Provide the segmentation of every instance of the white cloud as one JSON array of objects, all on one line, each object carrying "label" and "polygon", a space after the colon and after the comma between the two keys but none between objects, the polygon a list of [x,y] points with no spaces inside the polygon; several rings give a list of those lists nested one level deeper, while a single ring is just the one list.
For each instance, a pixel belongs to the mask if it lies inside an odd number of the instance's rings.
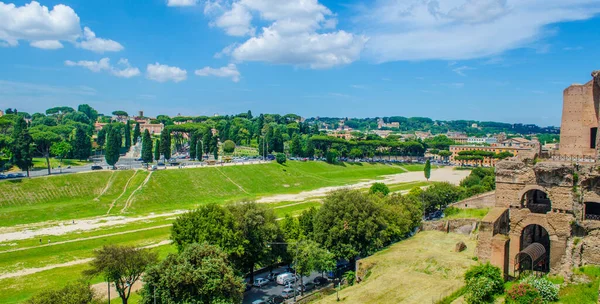
[{"label": "white cloud", "polygon": [[378,0],[373,4],[359,10],[359,16],[356,20],[357,24],[366,29],[366,34],[371,38],[366,47],[366,56],[377,62],[404,60],[426,60],[430,59],[459,60],[485,57],[495,55],[509,50],[527,46],[549,34],[547,27],[555,23],[589,19],[600,12],[598,0],[450,0]]},{"label": "white cloud", "polygon": [[33,1],[20,7],[15,5],[16,4],[0,2],[0,45],[13,47],[18,46],[20,40],[29,41],[31,46],[44,49],[58,49],[63,47],[61,42],[70,42],[82,48],[99,52],[108,51],[121,51],[123,48],[119,43],[112,40],[97,38],[92,31],[87,28],[82,31],[80,24],[80,18],[71,7],[60,4],[50,8],[39,4],[39,2]]},{"label": "white cloud", "polygon": [[64,47],[62,43],[60,41],[56,40],[41,40],[37,41],[31,41],[30,45],[37,48],[50,50],[59,49]]},{"label": "white cloud", "polygon": [[140,75],[140,70],[130,65],[127,59],[120,59],[118,63],[122,68],[115,67],[110,64],[110,58],[103,58],[98,61],[79,61],[75,62],[70,60],[65,61],[65,65],[71,67],[78,66],[86,68],[93,72],[99,72],[106,71],[117,77],[128,78],[134,77]]},{"label": "white cloud", "polygon": [[167,5],[172,7],[183,6],[195,6],[198,2],[198,0],[167,0]]},{"label": "white cloud", "polygon": [[115,41],[108,39],[97,38],[94,32],[87,27],[85,27],[83,33],[83,37],[81,42],[77,43],[78,47],[100,53],[107,52],[117,52],[122,50],[125,48],[121,44]]},{"label": "white cloud", "polygon": [[204,68],[195,71],[195,74],[199,76],[214,76],[219,77],[230,78],[234,82],[239,82],[241,74],[237,69],[236,64],[229,64],[229,65],[219,68],[204,67]]},{"label": "white cloud", "polygon": [[[253,36],[244,42],[230,45],[215,56],[229,55],[237,61],[259,61],[280,64],[288,64],[313,68],[329,68],[335,66],[347,64],[358,60],[367,38],[363,36],[358,36],[341,30],[336,31],[337,20],[332,12],[316,0],[235,0],[224,9],[222,5],[216,6],[214,2],[208,2],[211,6],[208,16],[221,9],[222,13],[211,25],[224,29],[227,34],[233,36]],[[257,36],[255,30],[252,24],[254,12],[261,18],[255,22],[268,23]]]},{"label": "white cloud", "polygon": [[461,67],[457,67],[453,69],[452,70],[452,71],[461,76],[466,76],[466,75],[465,71],[472,70],[476,69],[468,66],[459,66]]},{"label": "white cloud", "polygon": [[177,83],[186,79],[187,77],[187,71],[177,67],[173,67],[166,65],[162,65],[158,63],[152,64],[147,64],[147,78],[159,82],[163,82],[172,81]]}]

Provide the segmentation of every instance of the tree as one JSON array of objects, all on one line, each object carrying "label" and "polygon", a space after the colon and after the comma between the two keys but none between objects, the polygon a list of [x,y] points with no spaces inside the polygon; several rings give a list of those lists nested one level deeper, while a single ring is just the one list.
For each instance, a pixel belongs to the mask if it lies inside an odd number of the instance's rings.
[{"label": "tree", "polygon": [[128,121],[125,125],[124,132],[124,137],[125,141],[124,143],[124,147],[126,151],[129,151],[130,148],[132,143],[131,142],[131,126]]},{"label": "tree", "polygon": [[24,302],[27,304],[51,304],[55,303],[68,304],[98,304],[102,303],[100,298],[91,287],[89,283],[82,281],[70,282],[63,288],[55,290],[45,290]]},{"label": "tree", "polygon": [[170,254],[159,264],[149,269],[144,276],[144,283],[142,294],[142,304],[152,304],[156,303],[165,304],[187,303],[206,304],[216,303],[221,304],[238,304],[242,302],[244,287],[243,281],[238,277],[230,265],[226,254],[217,246],[204,243],[190,245],[182,252],[178,254]]},{"label": "tree", "polygon": [[160,154],[161,156],[160,149],[160,140],[158,139],[157,138],[156,143],[154,146],[154,159],[155,161],[159,161],[160,159]]},{"label": "tree", "polygon": [[223,144],[223,152],[229,154],[233,153],[235,149],[235,143],[231,140],[226,140]]},{"label": "tree", "polygon": [[338,151],[335,149],[329,149],[326,153],[326,162],[332,164],[333,164],[337,163],[339,155]]},{"label": "tree", "polygon": [[242,203],[230,206],[231,211],[235,218],[237,223],[237,227],[241,233],[241,236],[244,241],[242,245],[244,249],[240,257],[239,263],[243,270],[250,273],[250,281],[254,282],[254,266],[258,263],[265,260],[268,256],[268,243],[275,241],[279,233],[279,228],[276,221],[276,217],[272,209],[269,209],[263,205],[252,202],[250,203]]},{"label": "tree", "polygon": [[85,271],[85,274],[92,276],[102,275],[108,282],[114,282],[116,289],[123,304],[127,304],[133,284],[138,281],[149,265],[156,263],[157,259],[157,253],[144,249],[138,249],[134,247],[126,246],[108,245],[94,252],[94,259],[91,264],[92,269]]},{"label": "tree", "polygon": [[199,158],[197,154],[198,135],[196,132],[192,132],[189,143],[189,154],[190,160],[194,160],[197,158]]},{"label": "tree", "polygon": [[427,180],[427,182],[430,178],[431,174],[431,164],[429,159],[427,159],[427,160],[424,167],[424,175]]},{"label": "tree", "polygon": [[386,230],[387,225],[381,205],[377,203],[378,197],[365,194],[357,190],[340,190],[331,193],[326,197],[323,205],[318,211],[314,219],[314,239],[325,248],[331,251],[336,257],[349,260],[352,264],[357,256],[367,256],[383,246],[387,241],[382,232]]},{"label": "tree", "polygon": [[121,138],[121,134],[119,128],[111,128],[107,137],[106,149],[105,154],[105,159],[108,165],[113,166],[118,162],[120,156]]},{"label": "tree", "polygon": [[211,245],[216,245],[223,249],[233,260],[237,259],[243,251],[241,233],[237,227],[237,223],[232,213],[226,208],[220,205],[213,204],[202,205],[199,209],[182,214],[174,221],[171,232],[171,239],[181,253],[188,245],[195,243],[202,243],[206,242]]},{"label": "tree", "polygon": [[18,117],[13,128],[12,137],[11,135],[12,142],[10,148],[12,155],[12,163],[13,163],[22,170],[25,170],[27,173],[27,177],[29,177],[29,170],[33,165],[33,161],[32,157],[33,153],[33,146],[32,148],[33,139],[28,130],[27,125],[25,121],[22,117]]},{"label": "tree", "polygon": [[166,128],[161,132],[160,139],[160,152],[165,160],[169,160],[171,157],[171,140],[170,131]]},{"label": "tree", "polygon": [[[322,272],[331,270],[336,267],[334,256],[330,252],[323,248],[317,243],[315,241],[302,239],[296,242],[295,245],[288,246],[288,254],[294,257],[294,265],[296,273],[300,276],[300,285],[303,286],[303,277],[310,275],[312,271],[318,271]],[[301,288],[301,295],[303,295],[304,290]]]},{"label": "tree", "polygon": [[284,164],[286,161],[286,155],[282,153],[277,153],[276,155],[276,159],[277,163],[282,164]]},{"label": "tree", "polygon": [[136,122],[133,133],[133,143],[136,144],[139,140],[141,136],[141,132],[140,125],[138,122]]},{"label": "tree", "polygon": [[60,161],[60,165],[62,166],[62,162],[65,157],[72,151],[72,145],[65,141],[59,141],[51,146],[50,152],[54,155],[58,157]]},{"label": "tree", "polygon": [[39,153],[43,155],[46,160],[47,165],[48,175],[51,175],[50,155],[51,148],[53,144],[60,141],[61,137],[52,132],[48,131],[44,131],[33,129],[31,135],[37,149]]},{"label": "tree", "polygon": [[349,153],[349,157],[355,160],[358,158],[362,157],[363,151],[358,148],[352,148]]},{"label": "tree", "polygon": [[77,128],[75,134],[75,138],[73,142],[73,154],[74,158],[81,160],[89,158],[91,154],[92,147],[90,138],[82,128]]},{"label": "tree", "polygon": [[87,104],[81,104],[80,106],[79,104],[77,111],[80,112],[84,113],[89,119],[90,122],[92,123],[96,121],[98,116],[98,112],[93,108]]},{"label": "tree", "polygon": [[116,110],[118,111],[113,111],[112,114],[113,115],[121,117],[128,117],[128,113],[124,111],[120,110]]},{"label": "tree", "polygon": [[388,195],[390,191],[386,184],[382,183],[375,183],[370,187],[369,192],[371,194],[380,193],[384,196]]},{"label": "tree", "polygon": [[438,154],[441,158],[442,157],[446,162],[448,159],[452,154],[453,153],[447,150],[442,150],[438,152]]},{"label": "tree", "polygon": [[292,141],[290,142],[289,149],[290,154],[294,156],[300,156],[302,153],[302,145],[300,139],[300,135],[296,133],[292,137]]},{"label": "tree", "polygon": [[153,142],[150,134],[148,130],[146,129],[143,136],[142,141],[142,154],[141,152],[142,159],[144,163],[152,163],[153,159],[152,150],[153,152]]}]

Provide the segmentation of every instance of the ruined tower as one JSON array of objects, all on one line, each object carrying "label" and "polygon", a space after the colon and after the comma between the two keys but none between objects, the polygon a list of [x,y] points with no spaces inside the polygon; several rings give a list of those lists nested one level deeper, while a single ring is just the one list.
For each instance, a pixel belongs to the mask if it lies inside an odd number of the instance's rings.
[{"label": "ruined tower", "polygon": [[483,261],[488,261],[501,268],[507,276],[515,276],[525,271],[560,273],[568,276],[573,267],[588,264],[600,264],[600,172],[598,163],[600,88],[600,70],[592,73],[592,80],[583,85],[573,85],[565,89],[560,139],[559,156],[535,161],[532,156],[525,159],[517,157],[498,163],[496,167],[496,181],[495,206],[481,222],[478,238],[477,257]]}]

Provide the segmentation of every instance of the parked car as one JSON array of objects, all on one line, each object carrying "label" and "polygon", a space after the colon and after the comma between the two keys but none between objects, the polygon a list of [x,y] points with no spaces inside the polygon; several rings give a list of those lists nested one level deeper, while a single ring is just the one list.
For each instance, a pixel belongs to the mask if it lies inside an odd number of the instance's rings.
[{"label": "parked car", "polygon": [[295,275],[291,273],[284,273],[279,275],[278,275],[276,279],[276,283],[280,285],[285,285],[291,281],[294,281],[295,279]]},{"label": "parked car", "polygon": [[91,168],[91,170],[102,170],[103,168],[102,166],[96,165],[92,165]]},{"label": "parked car", "polygon": [[294,290],[291,288],[287,288],[283,289],[281,296],[286,299],[290,298],[294,296]]},{"label": "parked car", "polygon": [[317,286],[319,286],[326,285],[329,281],[328,279],[320,276],[313,279],[313,283]]},{"label": "parked car", "polygon": [[23,178],[27,176],[23,173],[18,173],[17,172],[16,177]]},{"label": "parked car", "polygon": [[253,286],[260,288],[261,288],[269,283],[270,281],[264,278],[258,278],[254,280]]},{"label": "parked car", "polygon": [[277,277],[280,273],[276,272],[271,272],[273,273],[269,273],[266,278],[270,281],[275,281]]},{"label": "parked car", "polygon": [[253,304],[267,304],[267,302],[263,300],[256,300],[251,303]]},{"label": "parked car", "polygon": [[8,177],[6,175],[2,174],[0,174],[0,179],[5,179]]},{"label": "parked car", "polygon": [[300,292],[307,292],[312,290],[315,289],[315,284],[309,282],[302,285],[298,286],[297,291]]},{"label": "parked car", "polygon": [[274,295],[270,296],[267,302],[270,304],[279,304],[284,303],[285,300],[286,299],[281,296],[277,295]]},{"label": "parked car", "polygon": [[245,291],[249,291],[253,286],[251,284],[247,283],[245,285]]},{"label": "parked car", "polygon": [[16,178],[17,177],[16,174],[10,173],[5,177],[10,178]]}]

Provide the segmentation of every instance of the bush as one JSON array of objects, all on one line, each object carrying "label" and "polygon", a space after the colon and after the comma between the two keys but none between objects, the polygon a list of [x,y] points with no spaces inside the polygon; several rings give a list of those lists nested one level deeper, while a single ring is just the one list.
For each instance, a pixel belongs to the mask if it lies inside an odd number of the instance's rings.
[{"label": "bush", "polygon": [[344,274],[344,278],[348,284],[350,286],[354,285],[355,280],[356,276],[355,272],[353,271],[349,271],[345,273]]},{"label": "bush", "polygon": [[506,304],[542,304],[543,302],[542,296],[540,294],[537,289],[530,285],[525,283],[521,283],[512,286],[508,291],[506,297]]},{"label": "bush", "polygon": [[228,153],[233,153],[235,150],[235,144],[234,142],[230,140],[226,140],[223,144],[223,152]]},{"label": "bush", "polygon": [[282,153],[277,153],[276,155],[276,159],[277,163],[282,164],[284,164],[285,163],[287,159],[286,160],[286,155]]},{"label": "bush", "polygon": [[375,183],[370,187],[369,192],[371,194],[380,193],[384,196],[388,195],[390,191],[388,187],[383,183]]},{"label": "bush", "polygon": [[488,263],[471,267],[465,274],[465,279],[467,292],[465,298],[469,304],[487,303],[492,302],[494,294],[499,294],[503,292],[503,285],[504,281],[500,269]]},{"label": "bush", "polygon": [[465,299],[467,303],[471,304],[475,304],[492,303],[494,299],[495,290],[494,281],[488,277],[482,276],[480,277],[476,277],[471,279],[467,282]]},{"label": "bush", "polygon": [[521,283],[528,284],[537,289],[545,303],[549,302],[553,302],[558,300],[558,296],[559,288],[545,277],[540,277],[540,278],[533,276],[529,276],[522,280]]},{"label": "bush", "polygon": [[326,162],[332,164],[333,164],[337,163],[338,159],[339,153],[336,149],[329,149],[326,154]]},{"label": "bush", "polygon": [[31,304],[62,303],[63,304],[98,304],[102,302],[88,283],[81,281],[69,283],[63,288],[55,290],[46,290],[37,295],[33,296],[24,303]]}]

